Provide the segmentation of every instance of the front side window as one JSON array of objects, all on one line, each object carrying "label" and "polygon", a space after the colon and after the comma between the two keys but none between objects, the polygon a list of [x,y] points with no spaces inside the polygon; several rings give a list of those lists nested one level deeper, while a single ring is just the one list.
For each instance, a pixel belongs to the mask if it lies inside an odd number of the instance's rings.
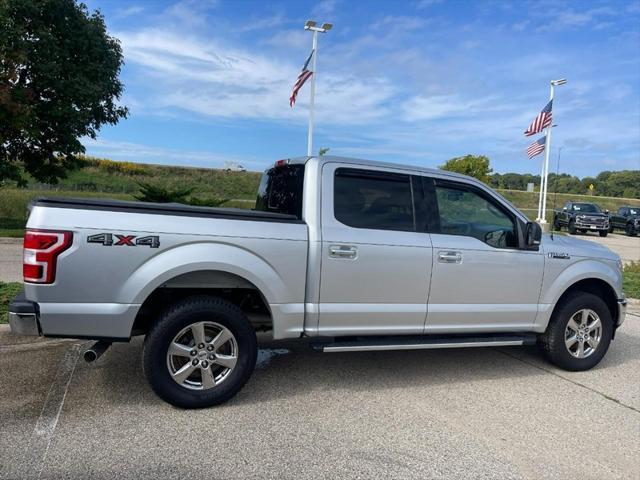
[{"label": "front side window", "polygon": [[449,186],[442,186],[436,185],[436,195],[440,220],[439,233],[443,234],[469,236],[477,239],[495,248],[517,248],[518,244],[515,221],[501,206],[479,194],[474,190],[463,185]]},{"label": "front side window", "polygon": [[405,231],[414,231],[415,227],[411,184],[409,175],[354,169],[341,168],[336,170],[334,181],[334,217],[341,223],[356,228]]}]

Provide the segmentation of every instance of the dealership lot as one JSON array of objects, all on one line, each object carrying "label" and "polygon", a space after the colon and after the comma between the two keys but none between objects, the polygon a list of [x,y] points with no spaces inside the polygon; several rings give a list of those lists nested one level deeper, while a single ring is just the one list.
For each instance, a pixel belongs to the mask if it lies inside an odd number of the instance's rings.
[{"label": "dealership lot", "polygon": [[258,369],[237,397],[221,407],[195,411],[179,410],[159,401],[144,381],[141,368],[141,340],[116,345],[92,366],[78,358],[84,342],[11,337],[6,327],[0,328],[0,478],[182,478],[421,478],[569,478],[579,471],[582,478],[637,478],[637,460],[640,456],[640,303],[635,302],[602,364],[590,372],[570,373],[553,368],[539,357],[535,348],[506,348],[329,354],[314,353],[302,342],[262,342]]},{"label": "dealership lot", "polygon": [[[157,399],[144,380],[141,365],[142,339],[115,345],[94,365],[86,365],[80,353],[91,342],[11,336],[6,325],[0,329],[0,478],[205,478],[442,478],[551,478],[579,476],[583,478],[637,478],[637,460],[640,456],[640,301],[631,301],[627,318],[601,365],[590,371],[573,373],[559,370],[543,361],[534,347],[322,354],[311,351],[305,342],[273,342],[263,339],[256,372],[237,397],[221,407],[195,411],[178,410]],[[20,244],[16,241],[0,242],[0,280],[19,280]],[[640,260],[640,239],[614,235],[607,237],[579,236],[606,244],[627,260]]]}]

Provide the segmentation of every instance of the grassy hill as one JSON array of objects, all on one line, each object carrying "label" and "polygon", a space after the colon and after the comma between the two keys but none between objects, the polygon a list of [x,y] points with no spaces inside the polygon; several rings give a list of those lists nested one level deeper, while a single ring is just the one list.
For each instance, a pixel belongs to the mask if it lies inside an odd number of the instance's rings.
[{"label": "grassy hill", "polygon": [[[139,181],[167,188],[193,188],[192,196],[199,199],[218,198],[232,198],[225,206],[252,209],[261,176],[261,172],[227,172],[223,170],[139,164],[130,162],[117,162],[105,159],[85,158],[79,169],[69,172],[68,177],[55,186],[39,184],[31,179],[28,189],[20,189],[4,187],[0,188],[0,236],[21,236],[26,218],[26,207],[32,199],[42,196],[62,196],[95,197],[134,200],[134,195],[139,192]],[[597,202],[603,208],[615,210],[622,205],[628,204],[640,206],[640,199],[628,199],[568,194],[557,194],[556,204],[560,207],[569,199]],[[530,217],[535,219],[538,203],[538,193],[508,190],[498,191]],[[549,194],[547,200],[548,218],[550,222],[554,194]]]}]

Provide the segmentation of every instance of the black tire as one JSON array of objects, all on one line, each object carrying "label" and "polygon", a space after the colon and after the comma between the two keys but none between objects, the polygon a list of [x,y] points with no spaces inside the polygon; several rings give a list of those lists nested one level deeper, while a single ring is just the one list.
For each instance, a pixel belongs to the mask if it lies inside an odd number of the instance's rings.
[{"label": "black tire", "polygon": [[[580,371],[587,370],[598,364],[607,352],[613,333],[613,322],[607,304],[599,297],[592,294],[578,291],[569,295],[556,307],[545,333],[539,336],[539,346],[547,359],[552,363],[568,371]],[[600,341],[594,351],[588,356],[584,358],[578,358],[572,355],[565,344],[565,333],[569,322],[576,313],[584,309],[590,309],[598,315],[602,328]]]},{"label": "black tire", "polygon": [[[253,372],[257,357],[257,341],[254,329],[242,311],[236,306],[218,297],[199,295],[182,300],[170,306],[153,326],[145,338],[143,354],[143,366],[145,375],[155,393],[161,398],[172,405],[183,408],[203,408],[223,403],[233,397],[245,384]],[[180,332],[191,325],[202,321],[215,322],[231,332],[237,345],[237,360],[227,377],[218,384],[208,389],[196,390],[191,389],[174,381],[169,370],[167,353],[169,346]]]},{"label": "black tire", "polygon": [[632,223],[627,223],[625,230],[626,235],[631,237],[637,235],[637,233]]},{"label": "black tire", "polygon": [[576,229],[574,220],[570,220],[568,224],[568,231],[571,235],[575,235],[577,233],[577,229]]},{"label": "black tire", "polygon": [[560,231],[561,229],[561,225],[557,217],[554,217],[553,223],[553,227],[554,231]]},{"label": "black tire", "polygon": [[601,231],[603,230],[599,231],[599,236],[602,237],[607,237],[607,236],[609,232],[607,230]]}]

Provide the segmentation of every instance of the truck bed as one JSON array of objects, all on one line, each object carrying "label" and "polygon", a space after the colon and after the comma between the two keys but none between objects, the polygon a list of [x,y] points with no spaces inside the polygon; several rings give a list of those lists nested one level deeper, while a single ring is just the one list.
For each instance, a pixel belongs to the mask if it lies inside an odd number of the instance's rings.
[{"label": "truck bed", "polygon": [[182,216],[213,218],[218,218],[230,220],[245,220],[288,223],[304,223],[293,215],[236,208],[204,207],[174,203],[158,203],[101,199],[46,197],[40,197],[31,202],[30,208],[35,206],[89,210],[125,212],[147,214]]}]

